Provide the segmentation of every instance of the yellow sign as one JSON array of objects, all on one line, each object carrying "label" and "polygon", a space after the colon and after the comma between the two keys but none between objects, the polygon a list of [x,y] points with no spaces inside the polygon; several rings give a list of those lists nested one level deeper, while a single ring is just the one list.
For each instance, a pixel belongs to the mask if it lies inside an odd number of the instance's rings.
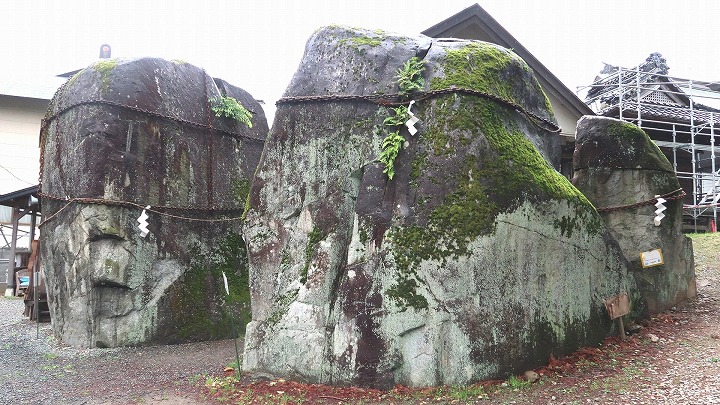
[{"label": "yellow sign", "polygon": [[657,249],[641,253],[640,256],[642,267],[645,268],[657,266],[664,264],[664,260],[661,249],[659,248]]}]

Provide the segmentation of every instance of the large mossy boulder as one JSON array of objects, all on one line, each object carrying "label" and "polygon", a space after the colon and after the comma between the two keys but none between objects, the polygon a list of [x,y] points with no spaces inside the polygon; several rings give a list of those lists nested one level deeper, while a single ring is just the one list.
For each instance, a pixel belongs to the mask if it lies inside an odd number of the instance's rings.
[{"label": "large mossy boulder", "polygon": [[[692,240],[682,234],[682,199],[678,198],[680,186],[671,164],[653,141],[637,126],[613,118],[585,116],[578,123],[576,134],[576,146],[573,160],[575,173],[573,182],[600,211],[605,224],[619,244],[632,267],[639,291],[650,313],[656,313],[671,308],[681,301],[696,296],[696,291]],[[661,249],[664,262],[661,266],[643,267],[641,253]],[[665,216],[658,227],[654,222],[656,208],[653,199],[667,194]],[[650,202],[642,205],[634,205],[642,202]]]},{"label": "large mossy boulder", "polygon": [[[582,346],[597,344],[611,332],[612,323],[604,309],[603,299],[634,289],[626,262],[591,203],[551,166],[558,159],[557,135],[546,130],[554,119],[547,100],[528,66],[513,52],[485,42],[404,37],[378,31],[332,27],[320,29],[308,41],[305,54],[279,108],[252,185],[244,231],[249,257],[252,312],[245,339],[244,370],[323,383],[369,386],[460,384],[517,373],[544,364],[551,354],[559,356]],[[360,99],[293,99],[289,97],[336,95],[380,95],[398,92],[397,73],[414,56],[424,61],[422,91],[460,87],[490,95],[449,92],[423,98],[416,92],[404,100],[418,99],[412,110],[421,120],[415,137],[402,128],[400,135],[407,140],[394,162],[395,176],[390,180],[379,160],[382,142],[391,129],[383,121],[394,114],[390,108]]]},{"label": "large mossy boulder", "polygon": [[[102,60],[82,70],[60,88],[51,102],[41,135],[42,157],[42,202],[44,219],[41,236],[41,258],[46,279],[54,333],[65,344],[88,347],[108,347],[214,339],[231,336],[229,318],[231,311],[249,321],[249,300],[244,242],[241,237],[241,218],[252,175],[257,165],[268,128],[264,114],[258,103],[246,92],[223,81],[209,77],[202,69],[186,63],[145,58],[132,60]],[[211,106],[220,104],[222,97],[233,97],[251,113],[251,126],[223,116],[217,117]],[[147,205],[149,235],[142,237],[137,220]],[[226,297],[221,271],[228,276],[232,296]]]}]

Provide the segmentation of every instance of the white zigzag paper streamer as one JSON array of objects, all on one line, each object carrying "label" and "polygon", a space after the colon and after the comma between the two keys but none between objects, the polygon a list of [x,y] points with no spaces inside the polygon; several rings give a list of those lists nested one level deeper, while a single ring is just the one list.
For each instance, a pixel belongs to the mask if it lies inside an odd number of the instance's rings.
[{"label": "white zigzag paper streamer", "polygon": [[658,196],[660,195],[656,195],[655,198],[657,199],[657,203],[654,205],[658,208],[655,211],[656,217],[655,215],[654,222],[655,226],[660,226],[661,222],[661,221],[665,216],[664,212],[667,208],[662,204],[668,201]]},{"label": "white zigzag paper streamer", "polygon": [[149,232],[148,228],[146,227],[150,224],[147,222],[148,216],[146,212],[147,209],[150,209],[150,206],[148,204],[143,210],[137,221],[139,223],[138,227],[141,231],[140,236],[144,238],[145,237],[146,237]]},{"label": "white zigzag paper streamer", "polygon": [[229,291],[228,282],[226,275],[224,271],[222,271],[223,280],[224,284],[224,287],[226,291],[226,294],[229,295]]},{"label": "white zigzag paper streamer", "polygon": [[414,126],[418,121],[419,123],[419,118],[418,118],[412,113],[411,108],[415,102],[416,101],[412,100],[409,105],[408,108],[408,113],[410,117],[406,122],[405,125],[407,126],[408,130],[411,135],[415,135],[418,131]]}]

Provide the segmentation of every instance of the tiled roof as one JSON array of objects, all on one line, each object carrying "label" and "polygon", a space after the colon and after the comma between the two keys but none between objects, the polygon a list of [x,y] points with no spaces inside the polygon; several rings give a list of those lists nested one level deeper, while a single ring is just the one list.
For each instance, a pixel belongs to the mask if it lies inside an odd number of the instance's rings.
[{"label": "tiled roof", "polygon": [[605,93],[616,93],[620,83],[629,86],[635,85],[638,81],[638,74],[641,83],[656,82],[659,75],[666,75],[669,69],[664,58],[658,53],[653,53],[648,57],[644,63],[631,69],[622,69],[622,73],[618,75],[620,68],[606,63],[604,68],[594,81],[592,86],[588,92],[586,100],[595,99],[602,95],[602,98],[606,98]]},{"label": "tiled roof", "polygon": [[[691,120],[691,110],[686,107],[681,107],[668,105],[640,103],[640,119],[666,121],[690,124]],[[704,107],[703,109],[697,108],[693,108],[692,113],[693,123],[697,125],[711,122],[716,124],[720,123],[720,110]],[[623,102],[623,116],[637,117],[637,111],[638,103],[633,100]],[[616,105],[599,112],[598,115],[618,117],[618,106]]]},{"label": "tiled roof", "polygon": [[700,92],[711,92],[712,83],[675,78],[667,75],[669,68],[659,53],[653,53],[641,64],[629,70],[606,64],[600,75],[596,78],[586,97],[586,102],[599,104],[603,110],[597,111],[599,115],[617,117],[621,100],[623,117],[632,117],[637,118],[639,105],[641,119],[684,123],[688,124],[692,121],[696,124],[720,122],[720,110],[690,100]]},{"label": "tiled roof", "polygon": [[19,207],[24,208],[28,206],[28,199],[31,195],[37,197],[37,193],[39,188],[38,184],[24,189],[14,191],[6,194],[0,195],[0,205],[4,206],[15,207]]}]

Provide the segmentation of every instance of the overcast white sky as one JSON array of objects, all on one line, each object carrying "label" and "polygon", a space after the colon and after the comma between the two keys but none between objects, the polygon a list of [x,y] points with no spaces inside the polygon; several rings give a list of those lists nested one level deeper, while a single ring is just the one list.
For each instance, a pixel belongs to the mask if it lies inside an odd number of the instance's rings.
[{"label": "overcast white sky", "polygon": [[[87,66],[97,58],[100,45],[108,42],[112,47],[113,57],[155,56],[186,61],[205,68],[211,75],[223,78],[272,105],[285,89],[302,55],[306,39],[319,27],[335,23],[414,35],[473,4],[472,0],[409,1],[399,0],[313,0],[291,1],[261,0],[207,0],[203,1],[107,0],[3,0],[0,6],[0,73],[3,80],[25,80],[57,74]],[[565,0],[524,1],[514,0],[478,0],[479,4],[571,89],[590,83],[605,62],[630,67],[642,62],[652,52],[659,51],[666,59],[673,75],[706,81],[720,80],[720,51],[715,43],[720,37],[720,0],[615,0],[593,1]]]}]

